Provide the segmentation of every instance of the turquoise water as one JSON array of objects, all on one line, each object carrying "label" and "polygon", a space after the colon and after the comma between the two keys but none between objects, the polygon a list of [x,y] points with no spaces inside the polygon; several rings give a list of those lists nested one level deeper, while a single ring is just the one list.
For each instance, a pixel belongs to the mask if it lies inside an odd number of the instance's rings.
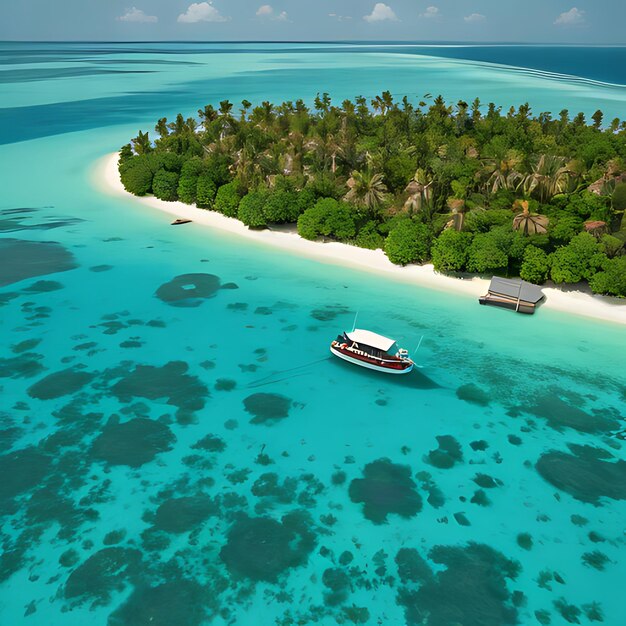
[{"label": "turquoise water", "polygon": [[[626,574],[626,466],[623,447],[626,392],[626,328],[542,309],[533,318],[479,307],[473,299],[418,288],[295,256],[194,226],[170,230],[166,216],[99,192],[92,181],[94,163],[164,114],[191,113],[208,101],[312,98],[319,89],[340,98],[390,89],[398,96],[440,92],[451,99],[480,97],[506,106],[528,100],[535,109],[625,112],[626,88],[581,78],[496,66],[479,61],[425,57],[377,48],[328,52],[325,46],[241,46],[204,53],[202,45],[152,45],[149,53],[130,45],[1,45],[0,162],[3,184],[0,199],[0,540],[0,618],[3,624],[105,625],[296,624],[425,624],[432,626],[603,622],[614,626],[626,620],[621,590]],[[395,337],[410,349],[424,336],[414,375],[394,379],[359,370],[328,358],[328,342],[351,323],[357,310],[362,325]]]}]

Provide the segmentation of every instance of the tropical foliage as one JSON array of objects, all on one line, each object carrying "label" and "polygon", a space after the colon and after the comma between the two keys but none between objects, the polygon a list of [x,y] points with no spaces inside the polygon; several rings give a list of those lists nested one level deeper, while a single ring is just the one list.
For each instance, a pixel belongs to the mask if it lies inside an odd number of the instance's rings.
[{"label": "tropical foliage", "polygon": [[614,119],[605,129],[598,111],[588,125],[582,113],[572,116],[565,109],[555,118],[547,112],[533,115],[527,103],[503,113],[494,103],[447,103],[440,97],[413,104],[407,97],[398,103],[388,91],[369,101],[364,96],[335,105],[327,94],[318,95],[310,106],[303,101],[253,104],[245,99],[238,108],[227,100],[199,109],[198,118],[179,115],[171,122],[162,117],[156,124],[154,137],[142,130],[120,152],[120,173],[123,184],[132,193],[191,203],[241,220],[251,228],[264,228],[279,223],[295,224],[302,237],[333,239],[372,249],[382,247],[392,262],[401,264],[432,261],[437,271],[495,273],[521,276],[533,282],[575,283],[586,279],[596,292],[626,296],[624,273],[626,232],[626,124]]}]

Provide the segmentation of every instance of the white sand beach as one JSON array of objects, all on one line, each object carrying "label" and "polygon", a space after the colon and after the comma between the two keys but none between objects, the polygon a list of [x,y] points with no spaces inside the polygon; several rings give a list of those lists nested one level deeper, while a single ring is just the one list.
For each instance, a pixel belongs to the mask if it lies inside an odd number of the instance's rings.
[{"label": "white sand beach", "polygon": [[[166,202],[152,196],[138,197],[127,192],[121,183],[117,167],[119,153],[110,153],[96,163],[93,173],[94,185],[101,191],[113,196],[122,196],[175,217],[189,219],[208,228],[217,229],[324,262],[336,265],[347,266],[386,275],[393,279],[434,289],[455,292],[476,298],[486,293],[490,281],[481,278],[461,279],[443,275],[434,271],[432,264],[421,265],[397,266],[390,262],[382,250],[368,250],[337,242],[314,242],[306,240],[295,233],[270,230],[251,230],[236,219],[223,216],[219,213],[178,202]],[[554,288],[543,288],[546,300],[542,307],[626,325],[626,301],[615,298],[600,296],[578,291],[564,291]]]}]

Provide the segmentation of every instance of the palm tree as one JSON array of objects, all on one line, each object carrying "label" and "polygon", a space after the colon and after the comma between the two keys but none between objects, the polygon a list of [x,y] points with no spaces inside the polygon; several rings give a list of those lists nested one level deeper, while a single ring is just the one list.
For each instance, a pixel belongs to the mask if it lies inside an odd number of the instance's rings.
[{"label": "palm tree", "polygon": [[346,182],[349,190],[345,197],[346,200],[358,206],[362,206],[372,213],[376,212],[383,205],[387,189],[383,181],[382,175],[374,172],[369,168],[364,171],[353,170],[350,179]]},{"label": "palm tree", "polygon": [[241,103],[242,106],[240,110],[241,117],[241,121],[245,121],[245,120],[247,116],[248,112],[252,105],[252,103],[246,99],[244,99]]},{"label": "palm tree", "polygon": [[163,138],[169,135],[169,130],[166,116],[159,119],[155,127],[155,131],[158,133],[161,138]]},{"label": "palm tree", "polygon": [[198,109],[198,114],[201,120],[202,127],[207,134],[207,137],[213,123],[218,118],[218,114],[212,105],[207,105],[202,109]]},{"label": "palm tree", "polygon": [[146,154],[152,151],[152,146],[149,137],[149,133],[145,131],[145,133],[140,130],[137,137],[131,140],[132,145],[135,152],[138,155]]},{"label": "palm tree", "polygon": [[567,190],[573,171],[567,166],[567,158],[565,157],[543,154],[533,164],[530,172],[519,181],[518,188],[522,188],[526,195],[536,194],[539,200],[544,203],[550,200],[554,196]]},{"label": "palm tree", "polygon": [[544,215],[529,213],[529,204],[527,200],[523,201],[516,201],[513,208],[522,207],[522,212],[517,214],[513,219],[513,228],[520,231],[525,235],[545,234],[547,231],[547,227],[550,219]]},{"label": "palm tree", "polygon": [[408,193],[408,197],[404,204],[403,209],[410,213],[419,212],[432,207],[433,201],[433,191],[434,179],[432,175],[424,169],[420,168],[416,172],[413,178],[408,184],[405,189],[405,193]]},{"label": "palm tree", "polygon": [[232,114],[233,104],[229,100],[225,100],[220,102],[218,119],[219,117],[221,130],[220,131],[220,140],[224,138],[228,133],[227,131],[233,129],[234,117],[233,119]]},{"label": "palm tree", "polygon": [[445,228],[453,228],[459,232],[463,230],[465,215],[467,208],[464,199],[451,197],[447,201],[447,205],[450,210],[451,218],[446,225]]},{"label": "palm tree", "polygon": [[521,162],[521,158],[515,150],[508,150],[504,155],[498,156],[487,161],[481,175],[487,178],[485,185],[487,193],[494,194],[501,189],[510,190],[515,189],[523,178],[523,175],[518,172],[517,169]]}]

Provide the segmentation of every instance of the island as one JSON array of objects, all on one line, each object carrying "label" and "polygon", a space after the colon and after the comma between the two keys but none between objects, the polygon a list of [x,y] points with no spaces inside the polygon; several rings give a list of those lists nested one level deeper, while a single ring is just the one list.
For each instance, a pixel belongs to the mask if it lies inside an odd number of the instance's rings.
[{"label": "island", "polygon": [[406,97],[397,103],[388,91],[370,101],[361,96],[335,106],[328,94],[317,95],[311,108],[301,100],[255,105],[245,99],[238,110],[226,99],[216,108],[209,104],[198,111],[199,118],[159,119],[155,127],[158,137],[153,141],[143,130],[119,151],[119,174],[125,190],[138,196],[152,194],[163,201],[178,201],[236,218],[252,230],[291,225],[303,239],[339,241],[370,250],[381,249],[395,265],[432,263],[437,272],[452,274],[493,274],[520,278],[533,283],[577,284],[586,280],[594,293],[626,297],[626,125],[618,119],[606,123],[600,110],[588,122],[582,112],[573,116],[565,109],[556,118],[548,113],[533,114],[528,103],[504,112],[492,102],[485,106],[478,100],[449,104],[440,96],[413,103]]}]

